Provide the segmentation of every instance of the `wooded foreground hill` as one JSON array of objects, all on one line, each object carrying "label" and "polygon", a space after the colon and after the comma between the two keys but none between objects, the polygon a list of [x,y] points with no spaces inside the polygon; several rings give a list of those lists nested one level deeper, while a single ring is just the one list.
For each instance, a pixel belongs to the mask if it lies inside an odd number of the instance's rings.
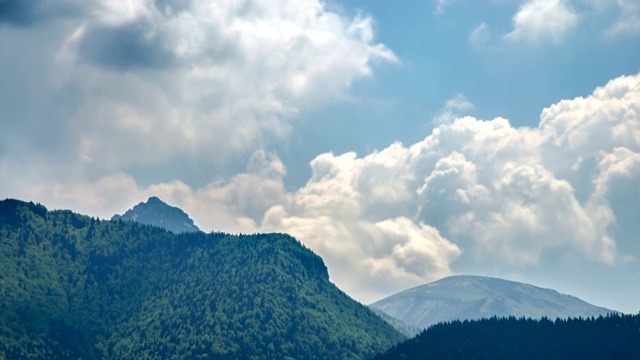
[{"label": "wooded foreground hill", "polygon": [[49,211],[41,205],[14,200],[0,201],[0,359],[361,359],[368,358],[403,340],[403,336],[365,307],[350,298],[331,283],[322,259],[287,234],[242,235],[191,233],[177,235],[158,228],[133,222],[99,220],[67,211]]},{"label": "wooded foreground hill", "polygon": [[502,318],[494,317],[487,319],[441,323],[430,327],[415,337],[404,342],[375,357],[374,360],[475,359],[561,359],[565,360],[602,359],[640,359],[640,315],[630,315],[612,314],[604,317],[557,319],[553,321],[548,319]]}]

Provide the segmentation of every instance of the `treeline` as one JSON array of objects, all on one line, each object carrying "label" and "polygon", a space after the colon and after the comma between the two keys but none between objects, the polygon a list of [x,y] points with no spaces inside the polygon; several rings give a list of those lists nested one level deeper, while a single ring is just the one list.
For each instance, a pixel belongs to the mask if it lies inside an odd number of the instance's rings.
[{"label": "treeline", "polygon": [[0,201],[0,359],[353,359],[368,358],[405,338],[365,307],[349,298],[329,281],[327,270],[321,258],[289,236],[284,234],[232,235],[221,233],[192,233],[176,235],[159,228],[132,222],[99,220],[67,211],[49,211],[41,205],[14,200]]},{"label": "treeline", "polygon": [[605,317],[549,320],[545,317],[539,320],[510,317],[443,323],[432,326],[413,338],[397,345],[373,359],[378,360],[402,359],[407,360],[438,359],[640,359],[640,315],[628,315],[612,314]]}]

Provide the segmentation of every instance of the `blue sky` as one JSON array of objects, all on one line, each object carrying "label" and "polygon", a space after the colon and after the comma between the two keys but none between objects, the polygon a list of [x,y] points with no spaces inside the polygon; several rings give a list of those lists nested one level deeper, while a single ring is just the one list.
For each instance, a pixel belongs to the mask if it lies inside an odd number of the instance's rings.
[{"label": "blue sky", "polygon": [[[434,119],[448,101],[462,96],[473,106],[459,110],[459,114],[472,115],[482,119],[505,117],[515,126],[537,126],[541,110],[559,100],[589,95],[595,88],[618,76],[639,72],[640,48],[630,45],[639,40],[633,30],[613,36],[609,34],[615,23],[620,20],[622,8],[603,2],[598,10],[589,2],[570,2],[564,3],[579,15],[577,23],[556,40],[549,35],[526,41],[509,41],[504,37],[514,29],[512,19],[524,2],[512,1],[444,1],[439,12],[437,3],[428,1],[408,1],[392,6],[385,1],[363,1],[328,3],[347,15],[368,14],[373,17],[376,40],[390,47],[400,60],[399,64],[382,64],[376,68],[374,77],[356,83],[351,92],[359,102],[335,103],[317,114],[319,120],[309,122],[303,129],[312,134],[321,126],[330,131],[334,126],[324,126],[322,122],[335,121],[344,133],[338,136],[346,140],[337,145],[332,142],[315,150],[341,152],[350,151],[365,152],[386,147],[392,140],[413,143],[422,139],[432,128]],[[290,179],[298,185],[307,179]],[[305,168],[309,159],[304,159],[299,165]],[[291,161],[302,160],[296,152]],[[335,134],[327,133],[326,138],[335,138]],[[472,36],[474,30],[484,35]]]},{"label": "blue sky", "polygon": [[187,211],[202,229],[235,232],[288,231],[323,257],[334,282],[357,300],[368,303],[401,290],[453,274],[474,274],[505,277],[555,289],[613,309],[637,313],[640,296],[640,229],[635,218],[640,211],[640,4],[636,1],[572,0],[425,0],[396,3],[381,0],[319,1],[94,1],[61,0],[56,2],[4,1],[0,6],[0,121],[0,196],[41,202],[51,209],[66,208],[107,219],[154,195]]}]

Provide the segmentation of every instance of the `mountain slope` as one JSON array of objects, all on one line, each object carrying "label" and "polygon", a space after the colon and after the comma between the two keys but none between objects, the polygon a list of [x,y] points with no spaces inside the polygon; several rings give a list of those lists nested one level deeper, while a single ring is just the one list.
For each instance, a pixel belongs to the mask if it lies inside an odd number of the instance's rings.
[{"label": "mountain slope", "polygon": [[591,305],[573,296],[561,294],[553,290],[545,289],[522,283],[495,278],[475,276],[453,276],[407,290],[378,301],[370,305],[398,319],[422,329],[437,323],[458,320],[487,318],[492,316],[505,317],[511,316],[538,319],[544,317],[550,318],[587,317],[605,315],[615,311]]},{"label": "mountain slope", "polygon": [[410,338],[420,333],[422,329],[406,323],[374,307],[368,307],[377,315],[404,335],[409,338]]},{"label": "mountain slope", "polygon": [[177,233],[195,232],[200,231],[193,221],[185,212],[178,208],[167,204],[157,197],[151,197],[145,202],[141,202],[130,209],[122,215],[115,214],[110,221],[124,220],[122,221],[134,221],[149,225],[160,227],[172,232]]},{"label": "mountain slope", "polygon": [[404,338],[367,308],[351,299],[332,284],[322,259],[289,236],[282,234],[235,236],[219,233],[196,233],[174,234],[159,228],[133,222],[103,221],[65,211],[49,211],[41,205],[13,200],[0,201],[0,358],[21,359],[113,358],[122,359],[210,358],[221,359],[366,359]]}]

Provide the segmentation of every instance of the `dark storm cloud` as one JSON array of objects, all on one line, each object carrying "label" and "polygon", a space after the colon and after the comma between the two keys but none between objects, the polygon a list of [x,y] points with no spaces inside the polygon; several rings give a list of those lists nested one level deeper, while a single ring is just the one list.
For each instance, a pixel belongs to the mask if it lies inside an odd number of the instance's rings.
[{"label": "dark storm cloud", "polygon": [[6,25],[16,27],[31,27],[48,21],[57,18],[61,18],[76,17],[82,15],[85,8],[82,2],[71,0],[43,1],[34,0],[0,0],[0,25]]},{"label": "dark storm cloud", "polygon": [[148,25],[140,24],[128,24],[118,27],[97,27],[89,29],[83,39],[79,49],[83,58],[95,65],[119,71],[124,71],[148,68],[166,68],[176,64],[176,59],[172,52],[164,45],[162,37],[156,34],[152,34]]},{"label": "dark storm cloud", "polygon": [[39,16],[38,14],[40,6],[39,5],[40,2],[35,0],[0,0],[0,23],[7,24],[14,26],[28,26],[33,24]]}]

